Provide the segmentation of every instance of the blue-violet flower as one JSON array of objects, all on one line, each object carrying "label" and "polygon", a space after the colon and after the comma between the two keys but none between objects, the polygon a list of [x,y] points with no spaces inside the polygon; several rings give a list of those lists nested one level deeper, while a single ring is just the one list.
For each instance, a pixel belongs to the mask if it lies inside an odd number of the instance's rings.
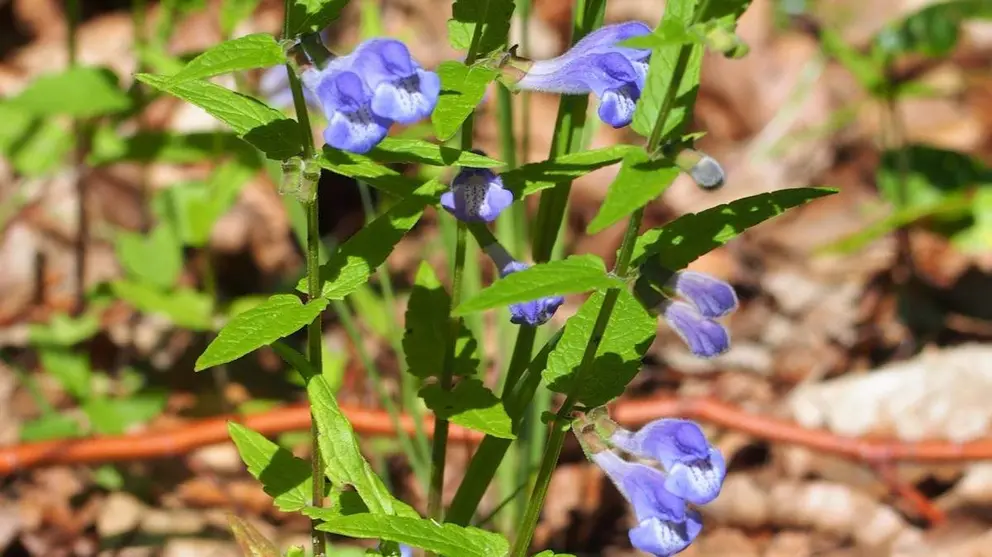
[{"label": "blue-violet flower", "polygon": [[491,222],[497,218],[499,214],[513,202],[513,194],[504,187],[501,177],[489,168],[481,168],[463,167],[452,181],[451,189],[443,194],[440,199],[441,205],[458,219],[464,222]]},{"label": "blue-violet flower", "polygon": [[738,300],[732,285],[704,273],[684,270],[676,273],[667,284],[675,293],[689,302],[666,300],[661,304],[661,315],[686,344],[694,355],[705,358],[714,357],[727,351],[730,346],[730,335],[726,328],[714,319],[731,314],[738,307]]},{"label": "blue-violet flower", "polygon": [[718,497],[726,472],[725,460],[719,450],[709,444],[700,427],[692,421],[680,419],[660,419],[647,424],[635,433],[619,428],[610,435],[610,442],[617,447],[635,456],[654,460],[662,464],[667,473],[664,485],[668,491],[694,504],[705,504]]},{"label": "blue-violet flower", "polygon": [[617,46],[619,42],[635,37],[650,34],[652,30],[643,22],[631,21],[603,27],[589,34],[560,56],[546,60],[534,61],[516,86],[522,89],[564,94],[586,94],[592,91],[600,100],[598,114],[603,121],[616,128],[628,125],[632,120],[636,104],[643,90],[648,69],[649,49],[639,49]]},{"label": "blue-violet flower", "polygon": [[302,79],[307,88],[315,94],[328,120],[328,126],[324,133],[325,142],[335,148],[356,153],[364,153],[370,150],[385,137],[390,126],[395,122],[410,124],[426,117],[432,112],[440,92],[440,81],[437,74],[423,69],[412,58],[408,49],[402,42],[393,39],[377,38],[364,41],[351,54],[333,59],[322,69],[311,68],[303,72]]},{"label": "blue-violet flower", "polygon": [[695,540],[702,528],[702,517],[694,510],[686,509],[684,500],[667,488],[665,475],[656,469],[640,464],[627,462],[612,452],[603,451],[592,455],[592,459],[607,475],[633,507],[639,525],[629,530],[629,538],[635,548],[659,557],[668,557],[682,551]]},{"label": "blue-violet flower", "polygon": [[[560,296],[550,296],[531,301],[511,304],[509,308],[512,323],[520,325],[538,326],[547,322],[564,302],[564,298]],[[484,250],[493,261],[499,271],[500,277],[503,278],[512,273],[527,269],[531,265],[515,260],[500,243],[494,243],[484,247]]]}]

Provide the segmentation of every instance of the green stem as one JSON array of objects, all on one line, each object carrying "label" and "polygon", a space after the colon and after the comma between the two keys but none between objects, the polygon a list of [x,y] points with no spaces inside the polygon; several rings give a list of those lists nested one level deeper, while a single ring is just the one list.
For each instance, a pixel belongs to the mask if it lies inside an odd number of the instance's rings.
[{"label": "green stem", "polygon": [[[321,297],[320,264],[320,251],[319,218],[316,185],[313,192],[308,192],[310,196],[305,204],[307,220],[306,258],[308,299],[313,300]],[[286,64],[290,88],[292,93],[303,146],[303,159],[308,162],[313,158],[315,150],[312,130],[300,80],[290,65]],[[322,507],[325,488],[324,460],[319,447],[315,420],[312,415],[311,438],[312,442],[311,457],[312,491],[312,504],[316,507]],[[322,371],[322,317],[319,313],[307,327],[308,351],[308,359],[314,370]],[[327,549],[326,534],[316,529],[320,522],[318,519],[311,519],[311,539],[314,557],[325,557]],[[289,0],[286,1],[286,9],[285,28],[288,28]]]}]

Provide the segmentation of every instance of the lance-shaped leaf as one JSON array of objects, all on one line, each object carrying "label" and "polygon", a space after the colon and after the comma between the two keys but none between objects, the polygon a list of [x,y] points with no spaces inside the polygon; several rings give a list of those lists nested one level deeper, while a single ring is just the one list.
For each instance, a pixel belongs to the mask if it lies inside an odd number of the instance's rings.
[{"label": "lance-shaped leaf", "polygon": [[26,113],[39,116],[63,115],[84,118],[94,117],[123,111],[131,107],[131,99],[119,86],[117,75],[105,68],[78,66],[59,73],[41,75],[33,81],[19,94],[8,101],[8,105]]},{"label": "lance-shaped leaf", "polygon": [[272,159],[285,159],[302,152],[301,138],[298,125],[294,120],[287,118],[280,112],[251,97],[234,92],[206,81],[194,80],[174,83],[167,77],[148,74],[137,74],[137,79],[158,89],[198,106],[216,118],[226,123],[241,137],[259,149]]},{"label": "lance-shaped leaf", "polygon": [[[644,136],[650,136],[657,120],[666,103],[667,94],[674,80],[678,80],[677,88],[666,119],[662,127],[662,137],[678,133],[691,115],[691,111],[699,85],[704,47],[698,44],[684,44],[660,47],[652,50],[647,78],[643,92],[638,102],[631,127],[638,133]],[[659,28],[676,25],[686,27],[692,24],[697,0],[670,0],[666,5],[665,12]]]},{"label": "lance-shaped leaf", "polygon": [[313,300],[304,305],[297,296],[290,294],[279,294],[271,297],[262,304],[235,316],[221,329],[218,335],[196,361],[195,370],[198,371],[235,360],[259,348],[291,334],[313,321],[327,306],[328,300],[322,299]]},{"label": "lance-shaped leaf", "polygon": [[945,56],[953,51],[958,42],[962,23],[970,19],[992,19],[992,5],[986,0],[952,0],[929,5],[903,19],[892,22],[877,34],[874,41],[876,47],[889,55],[896,55],[916,53],[931,57]]},{"label": "lance-shaped leaf", "polygon": [[209,159],[216,159],[219,154],[232,154],[245,165],[259,166],[260,161],[257,151],[235,134],[228,132],[199,132],[187,134],[181,134],[159,131],[142,131],[129,136],[123,136],[114,128],[106,127],[98,130],[94,137],[92,149],[87,156],[87,164],[98,166],[122,161],[141,162],[155,162],[182,164],[199,162]]},{"label": "lance-shaped leaf", "polygon": [[349,0],[293,0],[289,6],[288,23],[286,38],[291,38],[302,34],[320,32],[338,17]]},{"label": "lance-shaped leaf", "polygon": [[397,197],[406,197],[415,191],[421,184],[416,180],[404,176],[396,171],[377,163],[366,156],[360,155],[325,147],[317,161],[321,166],[333,172],[362,181],[371,186]]},{"label": "lance-shaped leaf", "polygon": [[229,433],[236,446],[238,451],[250,474],[261,482],[266,493],[273,497],[275,506],[285,512],[295,512],[309,505],[312,494],[312,480],[309,462],[295,456],[290,452],[258,433],[240,424],[228,422]]},{"label": "lance-shaped leaf", "polygon": [[273,36],[266,33],[256,33],[222,42],[208,49],[192,60],[181,70],[168,78],[171,84],[177,84],[184,81],[204,79],[222,74],[278,65],[286,62],[286,57],[283,49]]},{"label": "lance-shaped leaf", "polygon": [[378,514],[356,514],[344,516],[331,512],[314,512],[323,510],[313,509],[310,515],[323,520],[318,529],[354,538],[382,539],[428,550],[441,555],[464,557],[503,557],[508,554],[509,547],[507,542],[502,536],[473,527],[464,527],[451,524],[442,524],[430,519],[395,517]]},{"label": "lance-shaped leaf", "polygon": [[462,124],[481,102],[487,87],[497,76],[496,70],[481,66],[468,67],[463,63],[455,61],[445,61],[438,67],[437,72],[441,80],[442,89],[436,106],[431,116],[436,136],[441,140],[447,140],[454,136]]},{"label": "lance-shaped leaf", "polygon": [[637,146],[621,144],[608,147],[564,155],[550,160],[526,164],[501,174],[504,186],[513,192],[516,200],[539,191],[552,187],[558,183],[569,182],[597,169],[617,163],[629,153],[643,150]]},{"label": "lance-shaped leaf", "polygon": [[579,380],[578,390],[574,392],[577,401],[590,407],[602,405],[623,393],[625,387],[634,377],[640,368],[641,360],[653,341],[657,327],[656,321],[628,291],[622,289],[618,298],[591,365],[578,376],[581,362],[605,298],[605,294],[597,293],[590,297],[573,317],[567,321],[562,337],[548,359],[548,366],[542,375],[551,390],[563,393],[573,392],[574,381]]},{"label": "lance-shaped leaf", "polygon": [[459,305],[454,311],[453,315],[466,315],[474,312],[521,302],[526,302],[548,296],[571,294],[623,286],[623,281],[608,274],[602,260],[594,255],[574,255],[562,260],[538,264],[524,270],[515,272],[500,279],[474,297]]},{"label": "lance-shaped leaf", "polygon": [[639,265],[647,257],[659,255],[664,266],[673,271],[683,268],[700,256],[726,243],[747,229],[811,200],[835,193],[837,190],[826,188],[793,188],[747,197],[697,213],[686,214],[660,228],[648,230],[638,238],[633,253],[633,265]]},{"label": "lance-shaped leaf", "polygon": [[[448,309],[450,305],[450,297],[439,281],[429,263],[422,262],[415,279],[414,287],[409,299],[405,319],[405,330],[402,342],[408,366],[408,372],[422,378],[440,375],[443,365],[449,327]],[[460,376],[477,374],[479,364],[478,345],[467,326],[462,322],[455,347],[455,361],[453,373]]]},{"label": "lance-shaped leaf", "polygon": [[326,466],[325,471],[328,477],[337,486],[352,485],[359,494],[371,513],[417,518],[420,516],[411,507],[393,497],[381,479],[375,473],[360,451],[357,438],[350,422],[338,406],[331,387],[324,376],[317,375],[312,377],[306,385],[316,426],[318,431],[317,438]]},{"label": "lance-shaped leaf", "polygon": [[368,155],[373,160],[384,163],[398,163],[411,162],[436,166],[464,166],[478,168],[489,168],[501,166],[505,164],[495,159],[469,151],[465,151],[428,142],[421,139],[401,139],[387,137],[374,148]]},{"label": "lance-shaped leaf", "polygon": [[[414,194],[408,196],[364,227],[340,246],[325,264],[320,267],[320,277],[322,284],[322,296],[331,299],[342,299],[368,281],[371,275],[386,259],[396,245],[409,230],[420,220],[426,206],[436,200],[436,196],[445,187],[436,181],[431,181],[420,186]],[[303,277],[296,288],[305,293],[307,286],[307,278]]]},{"label": "lance-shaped leaf", "polygon": [[680,172],[669,159],[651,160],[645,151],[633,151],[625,157],[619,173],[609,188],[605,199],[600,207],[599,211],[587,227],[587,233],[594,234],[621,220],[660,195],[674,180]]},{"label": "lance-shaped leaf", "polygon": [[428,408],[432,410],[437,418],[446,419],[455,424],[496,437],[507,439],[514,439],[512,420],[507,413],[500,399],[478,379],[467,379],[461,381],[450,391],[443,390],[440,385],[435,383],[422,388],[419,393]]}]

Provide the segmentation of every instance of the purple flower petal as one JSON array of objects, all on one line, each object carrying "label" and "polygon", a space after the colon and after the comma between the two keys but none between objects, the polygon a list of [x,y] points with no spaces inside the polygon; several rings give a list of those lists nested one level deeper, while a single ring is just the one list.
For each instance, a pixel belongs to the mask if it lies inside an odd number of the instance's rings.
[{"label": "purple flower petal", "polygon": [[652,459],[660,462],[667,472],[666,489],[678,496],[696,504],[705,504],[716,498],[720,491],[726,472],[726,465],[722,454],[709,444],[700,427],[690,420],[676,419],[660,419],[647,424],[635,433],[620,429],[614,432],[610,439],[614,445],[638,457]]},{"label": "purple flower petal", "polygon": [[640,90],[629,83],[617,89],[606,90],[602,96],[598,112],[600,119],[615,128],[625,127],[631,123],[636,107],[636,103],[640,96]]},{"label": "purple flower petal", "polygon": [[497,218],[502,211],[513,203],[513,194],[503,186],[502,180],[496,173],[489,169],[464,168],[456,176],[452,183],[450,192],[443,193],[440,200],[443,207],[461,221],[468,222],[491,222]]},{"label": "purple flower petal", "polygon": [[711,358],[728,351],[730,344],[729,332],[719,323],[704,317],[691,305],[684,302],[675,301],[666,303],[661,315],[686,344],[694,355],[704,358]]},{"label": "purple flower petal", "polygon": [[670,522],[655,518],[640,521],[639,525],[629,531],[629,538],[634,548],[658,557],[669,557],[683,551],[696,539],[702,528],[702,518],[696,511],[688,510],[684,522]]},{"label": "purple flower petal", "polygon": [[[550,320],[564,301],[563,296],[550,296],[526,302],[511,304],[508,309],[511,315],[511,323],[519,325],[539,326]],[[501,277],[529,268],[528,264],[510,259],[506,260],[508,256],[502,246],[497,245],[487,246],[486,251],[497,265]]]},{"label": "purple flower petal", "polygon": [[391,122],[372,113],[368,105],[369,91],[359,76],[351,72],[338,72],[320,81],[315,91],[328,118],[328,126],[324,133],[325,141],[334,148],[361,154],[369,151],[386,136]]},{"label": "purple flower petal", "polygon": [[703,317],[714,318],[726,316],[738,308],[738,299],[735,291],[731,285],[708,274],[688,270],[684,270],[675,274],[672,285],[677,294],[691,302]]}]

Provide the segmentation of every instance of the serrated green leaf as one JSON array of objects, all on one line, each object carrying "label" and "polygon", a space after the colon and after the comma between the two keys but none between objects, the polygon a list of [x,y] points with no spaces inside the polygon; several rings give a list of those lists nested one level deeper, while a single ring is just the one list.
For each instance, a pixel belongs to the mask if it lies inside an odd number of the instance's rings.
[{"label": "serrated green leaf", "polygon": [[[406,310],[404,337],[402,341],[409,373],[422,378],[440,375],[443,365],[445,351],[439,348],[447,345],[447,333],[449,329],[448,312],[450,297],[438,280],[430,264],[426,262],[422,262],[415,279],[415,283]],[[470,330],[462,323],[455,348],[455,361],[453,373],[460,376],[477,374],[479,364],[478,345]]]},{"label": "serrated green leaf", "polygon": [[289,22],[285,38],[292,38],[302,34],[320,32],[332,22],[339,17],[341,11],[349,0],[293,0],[288,17]]},{"label": "serrated green leaf", "polygon": [[37,116],[62,115],[83,118],[89,118],[124,111],[131,107],[131,100],[124,91],[120,89],[117,77],[113,72],[105,68],[78,66],[59,73],[42,75],[29,84],[22,92],[8,101],[10,105]]},{"label": "serrated green leaf", "polygon": [[475,50],[477,55],[483,56],[501,48],[505,45],[510,26],[510,21],[515,8],[513,0],[456,0],[452,6],[452,19],[448,20],[448,28],[449,42],[455,49],[466,50],[470,48],[475,30],[477,25],[483,25],[478,44]]},{"label": "serrated green leaf", "polygon": [[440,64],[437,71],[441,81],[441,92],[431,118],[436,137],[443,141],[450,139],[458,132],[462,124],[481,102],[487,87],[497,76],[498,72],[490,68],[482,66],[469,67],[458,61],[445,61]]},{"label": "serrated green leaf", "polygon": [[453,311],[453,315],[466,315],[474,312],[515,303],[531,301],[547,296],[571,294],[623,286],[623,281],[608,274],[602,260],[595,255],[571,255],[567,259],[537,264],[527,269],[510,274],[498,280],[474,297],[461,304]]},{"label": "serrated green leaf", "polygon": [[249,522],[235,515],[229,513],[228,520],[235,540],[242,552],[244,557],[280,557],[279,549]]},{"label": "serrated green leaf", "polygon": [[115,296],[127,302],[140,311],[162,315],[169,318],[176,325],[193,330],[200,331],[211,330],[213,320],[213,299],[205,294],[189,289],[179,289],[172,291],[163,291],[149,284],[123,280],[110,283],[111,289]]},{"label": "serrated green leaf", "polygon": [[220,23],[222,32],[224,36],[230,36],[233,32],[238,24],[249,17],[255,10],[261,0],[223,0],[220,9]]},{"label": "serrated green leaf", "polygon": [[167,77],[148,74],[137,74],[137,79],[158,89],[198,106],[216,118],[226,123],[241,137],[262,151],[271,159],[282,160],[298,154],[302,151],[302,147],[298,124],[294,120],[287,118],[280,112],[251,97],[234,92],[209,82],[196,80],[174,83]]},{"label": "serrated green leaf", "polygon": [[78,400],[84,400],[90,397],[92,372],[88,357],[83,354],[79,354],[62,349],[51,348],[40,351],[40,360],[45,372],[56,379],[65,391]]},{"label": "serrated green leaf", "polygon": [[608,147],[564,155],[553,159],[527,164],[501,174],[501,178],[506,188],[513,192],[515,199],[520,199],[538,191],[552,187],[558,183],[571,181],[599,168],[612,165],[620,161],[629,153],[644,150],[639,146],[620,144]]},{"label": "serrated green leaf", "polygon": [[[963,153],[922,145],[909,145],[900,150],[889,150],[883,153],[877,171],[876,180],[878,189],[885,199],[902,208],[932,205],[938,203],[948,195],[957,193],[970,186],[983,182],[992,182],[992,171],[979,161]],[[905,172],[905,180],[903,184],[903,172]]]},{"label": "serrated green leaf", "polygon": [[183,261],[182,247],[174,229],[166,223],[160,223],[146,235],[125,231],[118,231],[115,240],[115,250],[118,258],[129,275],[135,279],[165,289],[171,288],[175,283],[182,269]]},{"label": "serrated green leaf", "polygon": [[186,81],[203,79],[227,73],[269,67],[286,63],[285,53],[273,36],[266,33],[256,33],[228,40],[211,47],[193,59],[181,70],[168,78],[171,86]]},{"label": "serrated green leaf", "polygon": [[107,398],[92,398],[85,402],[82,407],[94,432],[101,435],[120,435],[125,433],[133,426],[142,424],[161,414],[165,407],[167,395],[163,392],[144,392],[130,395],[126,398],[113,399]]},{"label": "serrated green leaf", "polygon": [[[419,187],[417,191],[402,200],[360,230],[340,246],[330,258],[320,269],[320,276],[322,284],[322,296],[331,299],[342,299],[370,279],[372,274],[386,259],[396,245],[403,237],[420,219],[426,206],[434,202],[437,195],[443,188],[437,181],[430,181]],[[302,292],[307,289],[307,278],[303,277],[296,288]]]},{"label": "serrated green leaf", "polygon": [[404,176],[399,173],[380,164],[365,156],[337,150],[325,146],[318,160],[320,166],[338,174],[360,180],[371,186],[397,197],[406,197],[412,193],[421,186],[421,182]]},{"label": "serrated green leaf", "polygon": [[258,433],[240,424],[228,422],[229,433],[251,475],[261,483],[265,492],[271,496],[276,507],[285,512],[295,512],[310,504],[312,481],[309,462],[295,456],[290,452]]},{"label": "serrated green leaf", "polygon": [[84,433],[78,421],[70,416],[59,414],[49,414],[26,422],[21,425],[19,434],[22,441],[29,442],[79,437]]},{"label": "serrated green leaf", "polygon": [[270,344],[297,331],[314,320],[327,306],[328,300],[322,299],[313,300],[304,305],[297,296],[289,294],[279,294],[271,297],[261,305],[237,315],[226,324],[197,360],[194,369],[198,371],[235,360],[259,348]]},{"label": "serrated green leaf", "polygon": [[[704,47],[700,45],[677,45],[658,48],[652,50],[645,86],[637,105],[631,126],[634,131],[643,136],[650,136],[662,109],[669,89],[674,79],[679,79],[673,104],[662,127],[662,138],[678,133],[690,117],[699,85]],[[663,18],[659,25],[660,30],[675,25],[687,27],[693,23],[695,10],[698,0],[670,0],[666,5]],[[684,58],[683,64],[679,59]]]},{"label": "serrated green leaf", "polygon": [[836,193],[836,190],[825,188],[793,188],[751,196],[695,213],[686,214],[662,227],[646,231],[638,238],[633,251],[632,265],[638,265],[646,258],[658,254],[664,267],[674,271],[683,268],[700,256],[726,243],[747,229],[811,200]]},{"label": "serrated green leaf", "polygon": [[89,311],[77,317],[61,313],[55,314],[45,323],[34,323],[29,325],[29,342],[33,345],[69,347],[88,339],[97,333],[100,329],[100,319],[96,312]]},{"label": "serrated green leaf", "polygon": [[594,234],[621,220],[660,195],[678,177],[679,171],[668,159],[651,160],[645,151],[632,151],[625,158],[616,178],[607,191],[607,194],[598,212],[587,227],[587,234]]},{"label": "serrated green leaf", "polygon": [[425,386],[420,390],[419,395],[424,401],[427,407],[432,410],[437,418],[448,420],[452,423],[496,437],[507,439],[515,439],[512,421],[499,398],[478,379],[468,379],[460,381],[451,391],[444,390],[436,383]]},{"label": "serrated green leaf", "polygon": [[324,509],[314,509],[314,516],[325,521],[317,529],[350,537],[380,539],[396,542],[453,557],[504,557],[509,552],[509,545],[503,537],[477,528],[457,526],[453,524],[440,524],[433,520],[428,519],[387,516],[380,514],[362,514],[343,516],[332,513],[316,513]]},{"label": "serrated green leaf", "polygon": [[403,163],[408,162],[439,166],[459,166],[481,168],[489,168],[501,166],[505,164],[495,159],[469,151],[465,151],[432,143],[421,139],[399,139],[387,137],[368,154],[369,158],[381,163]]},{"label": "serrated green leaf", "polygon": [[[627,384],[634,378],[641,366],[641,360],[653,341],[657,328],[657,322],[626,289],[622,288],[590,368],[584,371],[580,379],[581,383],[574,395],[577,401],[590,407],[602,405],[622,394]],[[550,355],[543,376],[550,390],[562,393],[570,393],[577,373],[605,297],[604,293],[597,292],[588,299],[574,316],[567,321],[562,337]]]},{"label": "serrated green leaf", "polygon": [[315,375],[308,381],[307,390],[311,405],[315,424],[318,430],[317,439],[326,464],[325,472],[335,486],[352,485],[372,513],[410,517],[420,516],[410,506],[394,498],[360,452],[357,438],[350,422],[340,409],[333,394],[333,390],[324,377]]},{"label": "serrated green leaf", "polygon": [[986,0],[953,0],[926,6],[905,18],[890,23],[878,33],[874,39],[875,47],[890,56],[916,53],[931,57],[945,56],[952,52],[958,43],[961,24],[970,19],[992,18],[992,5]]},{"label": "serrated green leaf", "polygon": [[115,128],[105,127],[99,129],[94,137],[92,148],[87,157],[87,165],[98,166],[124,161],[135,162],[156,162],[182,164],[199,162],[226,154],[232,154],[245,164],[258,167],[258,152],[232,132],[202,132],[185,134],[157,131],[142,131],[130,136],[122,136]]}]

